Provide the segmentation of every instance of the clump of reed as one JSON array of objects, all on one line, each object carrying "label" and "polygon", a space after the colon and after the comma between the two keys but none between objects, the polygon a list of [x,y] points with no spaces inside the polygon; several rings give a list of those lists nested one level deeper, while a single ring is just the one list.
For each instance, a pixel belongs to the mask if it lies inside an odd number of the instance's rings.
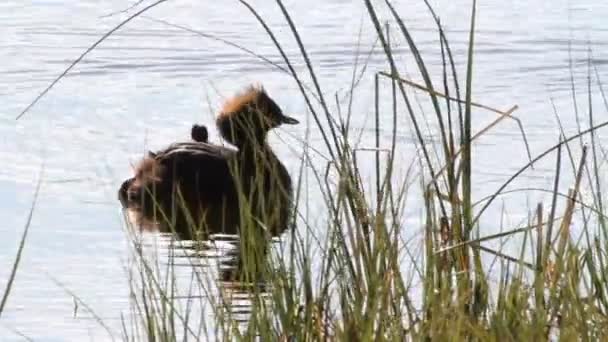
[{"label": "clump of reed", "polygon": [[[389,33],[379,19],[375,5],[368,0],[364,2],[390,69],[375,74],[375,135],[373,179],[363,179],[351,127],[352,108],[331,110],[330,100],[319,83],[300,34],[283,2],[276,0],[303,57],[312,86],[296,70],[270,26],[247,1],[241,0],[273,41],[286,66],[276,65],[293,78],[313,120],[312,128],[320,133],[328,159],[326,167],[315,166],[312,148],[305,146],[297,176],[293,228],[284,236],[285,242],[268,256],[260,252],[265,240],[256,229],[243,229],[239,251],[245,269],[256,268],[240,281],[250,307],[244,320],[235,316],[233,298],[205,274],[197,252],[182,258],[191,271],[188,290],[180,289],[173,257],[164,271],[134,243],[135,268],[132,286],[133,308],[131,326],[124,325],[124,339],[171,340],[194,338],[282,340],[529,340],[568,339],[602,340],[608,335],[607,231],[601,181],[603,159],[596,131],[608,124],[595,122],[591,105],[591,69],[589,75],[589,128],[568,137],[563,129],[556,144],[533,158],[525,146],[529,161],[492,194],[480,200],[473,197],[474,176],[472,151],[474,140],[511,116],[517,107],[502,112],[474,102],[472,90],[475,40],[475,0],[472,5],[466,74],[462,83],[448,39],[430,4],[427,9],[437,24],[443,63],[442,84],[437,87],[406,24],[387,0],[386,5],[396,25],[392,33],[403,37],[423,79],[423,85],[407,79],[397,63]],[[504,228],[499,217],[486,217],[487,210],[517,178],[537,162],[554,157],[554,183],[548,203],[538,203],[525,226]],[[423,199],[415,202],[422,206],[423,245],[418,256],[402,238],[404,208],[412,179],[403,176],[403,165],[396,163],[398,117],[406,115],[417,139]],[[413,107],[412,87],[423,93],[432,107],[440,144],[434,146],[423,134],[422,119]],[[322,223],[306,214],[305,191],[314,186],[319,193],[323,208]],[[472,129],[473,108],[492,110],[499,116],[495,121],[475,134]],[[520,255],[487,247],[484,243],[518,237]],[[391,136],[389,147],[380,145],[381,117],[387,117],[383,104],[390,104]],[[213,313],[212,331],[204,330],[204,310]],[[491,269],[481,254],[493,256],[501,267]],[[566,194],[560,187],[561,178],[574,179]],[[479,225],[482,220],[496,222],[491,231]],[[241,213],[245,227],[257,224],[247,220],[247,211]],[[354,72],[349,96],[354,96],[356,79]],[[564,177],[564,157],[572,170]],[[380,94],[381,85],[388,85],[389,95]],[[186,296],[188,302],[183,306],[178,293]],[[368,182],[376,183],[370,193]]]}]

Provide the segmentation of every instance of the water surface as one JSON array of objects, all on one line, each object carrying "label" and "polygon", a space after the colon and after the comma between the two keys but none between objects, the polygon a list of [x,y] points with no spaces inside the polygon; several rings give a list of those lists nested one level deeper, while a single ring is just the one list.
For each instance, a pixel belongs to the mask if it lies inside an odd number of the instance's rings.
[{"label": "water surface", "polygon": [[[120,339],[120,315],[128,312],[128,248],[115,191],[141,153],[187,137],[191,123],[198,122],[212,126],[213,115],[223,100],[251,82],[262,82],[271,95],[288,111],[306,123],[307,110],[295,83],[282,71],[233,47],[143,17],[133,21],[93,51],[22,119],[15,122],[14,117],[82,52],[108,30],[125,18],[126,14],[107,15],[125,9],[125,1],[24,1],[6,0],[0,4],[0,158],[0,218],[0,285],[4,286],[32,200],[34,189],[43,165],[44,179],[19,272],[7,307],[0,322],[1,340],[20,340],[18,332],[39,341],[102,340],[110,338],[91,315],[80,307],[74,318],[74,293],[92,309]],[[591,58],[601,80],[608,80],[608,3],[599,0],[569,1],[505,1],[491,0],[479,2],[476,42],[474,100],[504,110],[516,104],[534,155],[555,143],[559,135],[550,100],[552,98],[567,130],[574,133],[576,124],[571,93],[571,74],[575,82],[580,115],[586,118],[587,63]],[[348,89],[357,53],[364,59],[376,39],[361,1],[285,1],[300,32],[328,100]],[[204,2],[187,0],[167,2],[148,13],[149,17],[165,20],[234,42],[283,66],[280,55],[253,16],[239,2]],[[474,152],[478,198],[493,191],[527,160],[516,124],[508,122],[480,140]],[[436,31],[422,1],[400,4],[397,8],[416,39],[428,65],[439,80],[441,62]],[[433,1],[449,34],[459,71],[464,76],[469,12],[469,1]],[[382,53],[378,48],[371,55],[355,100],[354,129],[372,130],[373,72],[388,69]],[[252,1],[271,27],[301,74],[306,75],[305,65],[278,7],[272,2]],[[297,169],[305,125],[280,130],[270,138],[293,174]],[[525,175],[520,184],[546,187],[552,183],[551,163]],[[393,22],[393,42],[399,53],[399,63],[417,80],[414,63]],[[404,114],[399,132],[403,160],[411,160],[415,154],[411,132]],[[418,198],[413,198],[408,230],[419,231],[417,215],[421,213]],[[607,118],[594,78],[593,101],[598,121]],[[493,120],[494,114],[476,110],[474,128],[478,129]],[[516,216],[526,214],[526,203],[536,199],[522,197],[521,207],[512,208]],[[310,140],[313,145],[322,146],[319,134],[312,130]],[[364,135],[361,146],[373,146],[371,136]],[[386,9],[377,2],[384,20],[389,18]],[[489,225],[482,230],[489,233],[498,228]],[[213,130],[210,139],[218,140]]]}]

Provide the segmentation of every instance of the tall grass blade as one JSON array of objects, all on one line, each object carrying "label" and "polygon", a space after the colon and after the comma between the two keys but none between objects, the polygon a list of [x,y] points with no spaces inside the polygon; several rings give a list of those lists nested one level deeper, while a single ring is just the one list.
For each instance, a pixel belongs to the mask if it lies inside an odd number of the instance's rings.
[{"label": "tall grass blade", "polygon": [[468,46],[467,71],[466,80],[465,105],[464,126],[464,136],[462,140],[463,158],[462,156],[463,170],[462,190],[463,202],[463,216],[465,231],[465,236],[469,235],[473,228],[473,222],[471,190],[472,162],[471,156],[472,140],[471,127],[472,119],[471,115],[472,107],[472,97],[473,65],[476,9],[476,0],[473,0],[471,17],[470,22],[470,28]]},{"label": "tall grass blade", "polygon": [[[406,105],[411,122],[414,127],[416,138],[420,144],[420,148],[423,154],[425,162],[431,174],[435,174],[434,169],[428,150],[425,145],[425,140],[412,107],[402,83],[398,83],[400,93]],[[389,47],[375,10],[370,0],[366,0],[365,3],[368,13],[382,44],[391,69],[391,77],[401,78],[393,56]],[[432,181],[436,193],[441,193],[439,183],[435,180]],[[440,208],[443,216],[447,216],[447,212],[443,203],[439,201]]]},{"label": "tall grass blade", "polygon": [[1,317],[8,299],[14,282],[21,258],[25,243],[29,230],[32,220],[37,201],[41,187],[43,178],[44,170],[43,166],[40,171],[39,177],[29,213],[21,238],[14,263],[13,263],[12,267],[5,290],[4,290],[0,304],[0,317]]}]

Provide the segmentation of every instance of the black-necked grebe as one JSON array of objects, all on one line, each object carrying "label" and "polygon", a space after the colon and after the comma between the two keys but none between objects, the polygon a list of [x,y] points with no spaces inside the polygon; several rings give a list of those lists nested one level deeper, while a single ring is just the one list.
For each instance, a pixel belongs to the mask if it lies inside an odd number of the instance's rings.
[{"label": "black-necked grebe", "polygon": [[225,103],[216,121],[219,130],[223,138],[235,146],[237,151],[223,146],[207,143],[207,127],[194,125],[191,132],[192,142],[176,143],[163,150],[148,155],[137,165],[134,177],[123,182],[119,191],[119,198],[123,206],[135,215],[135,224],[146,228],[152,226],[158,227],[161,231],[174,231],[183,239],[206,239],[210,233],[237,234],[243,217],[261,227],[275,237],[288,229],[292,197],[292,183],[288,173],[266,142],[267,131],[282,124],[298,124],[297,120],[285,115],[277,104],[260,87],[250,87]]}]

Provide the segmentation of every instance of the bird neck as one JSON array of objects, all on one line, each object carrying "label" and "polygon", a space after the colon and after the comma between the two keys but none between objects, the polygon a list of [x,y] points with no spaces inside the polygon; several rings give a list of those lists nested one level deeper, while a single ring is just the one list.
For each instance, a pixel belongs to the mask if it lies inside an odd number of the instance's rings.
[{"label": "bird neck", "polygon": [[258,163],[266,163],[278,159],[270,147],[264,140],[261,143],[249,141],[243,144],[237,145],[238,150],[238,154],[243,161],[249,164],[253,162]]},{"label": "bird neck", "polygon": [[266,137],[269,129],[263,125],[260,120],[251,115],[247,116],[242,113],[240,113],[234,116],[222,116],[217,119],[216,124],[221,135],[224,139],[240,149],[244,147],[259,147],[265,144]]}]

